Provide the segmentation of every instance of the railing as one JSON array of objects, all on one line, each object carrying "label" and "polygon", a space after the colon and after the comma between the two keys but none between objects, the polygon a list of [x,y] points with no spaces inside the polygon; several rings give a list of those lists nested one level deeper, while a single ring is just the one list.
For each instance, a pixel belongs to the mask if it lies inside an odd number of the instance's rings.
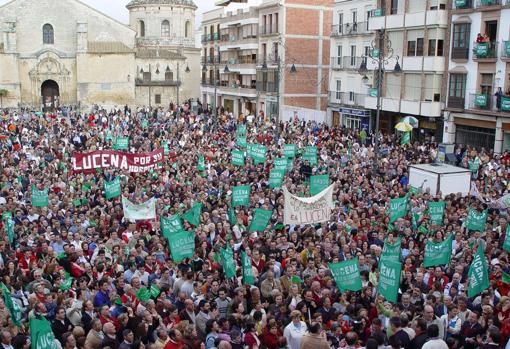
[{"label": "railing", "polygon": [[448,98],[447,107],[450,108],[460,109],[464,109],[465,101],[465,99],[460,97],[449,96]]},{"label": "railing", "polygon": [[502,46],[501,53],[501,57],[504,58],[510,58],[510,41],[504,41]]},{"label": "railing", "polygon": [[137,38],[136,40],[137,44],[144,46],[176,46],[195,47],[195,38],[170,38],[148,37],[144,37],[142,38]]},{"label": "railing", "polygon": [[329,91],[328,96],[329,94],[329,102],[334,104],[338,104],[354,106],[365,106],[365,99],[367,95],[359,93],[349,92]]},{"label": "railing", "polygon": [[473,7],[473,0],[453,0],[453,9],[468,9]]},{"label": "railing", "polygon": [[[202,79],[202,83],[200,83],[204,86],[214,86],[215,82],[214,83],[214,79]],[[216,80],[216,86],[220,85],[219,84],[219,80]]]},{"label": "railing", "polygon": [[498,42],[480,42],[482,43],[475,42],[473,48],[473,52],[474,56],[476,59],[497,58],[497,54]]},{"label": "railing", "polygon": [[255,64],[259,61],[256,59],[254,59],[250,57],[243,57],[239,58],[233,58],[223,59],[221,62],[221,64],[237,65],[238,64]]},{"label": "railing", "polygon": [[219,33],[217,32],[213,34],[212,41],[219,41],[220,37]]},{"label": "railing", "polygon": [[385,13],[384,8],[377,8],[379,9],[375,9],[370,12],[370,16],[373,17],[380,17],[385,15]]},{"label": "railing", "polygon": [[331,57],[330,61],[332,70],[333,69],[343,69],[344,66],[343,61],[343,57]]},{"label": "railing", "polygon": [[502,5],[502,0],[476,0],[475,5],[476,8],[481,8],[491,6]]},{"label": "railing", "polygon": [[216,63],[220,63],[220,56],[218,55],[214,55],[216,56],[208,56],[207,59],[207,63],[210,64]]},{"label": "railing", "polygon": [[487,94],[483,94],[479,93],[481,94],[469,94],[469,109],[481,110],[492,111],[497,111],[496,102],[496,96],[494,96]]},{"label": "railing", "polygon": [[268,92],[273,93],[278,91],[278,85],[276,82],[262,81],[257,81],[256,86],[257,91],[262,92]]},{"label": "railing", "polygon": [[145,80],[140,78],[136,78],[135,81],[135,85],[138,86],[179,86],[181,85],[181,81],[177,80]]},{"label": "railing", "polygon": [[359,35],[369,33],[368,26],[368,22],[358,22],[356,23],[348,23],[341,25],[333,25],[331,35],[334,36],[340,36]]},{"label": "railing", "polygon": [[453,47],[452,50],[452,59],[468,59],[469,57],[469,47]]},{"label": "railing", "polygon": [[263,36],[264,35],[271,35],[278,34],[278,30],[277,26],[268,27],[262,26],[260,29],[259,35]]},{"label": "railing", "polygon": [[343,60],[343,65],[342,69],[346,69],[357,70],[360,68],[361,64],[365,59],[364,57],[346,56],[342,58]]}]

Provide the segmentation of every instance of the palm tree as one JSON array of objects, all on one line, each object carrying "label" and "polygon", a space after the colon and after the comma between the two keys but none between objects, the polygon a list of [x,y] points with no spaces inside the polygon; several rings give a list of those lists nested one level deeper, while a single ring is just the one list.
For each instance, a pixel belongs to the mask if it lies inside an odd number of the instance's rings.
[{"label": "palm tree", "polygon": [[0,109],[4,108],[3,107],[2,105],[3,103],[3,97],[6,97],[8,94],[8,90],[4,89],[0,89]]}]

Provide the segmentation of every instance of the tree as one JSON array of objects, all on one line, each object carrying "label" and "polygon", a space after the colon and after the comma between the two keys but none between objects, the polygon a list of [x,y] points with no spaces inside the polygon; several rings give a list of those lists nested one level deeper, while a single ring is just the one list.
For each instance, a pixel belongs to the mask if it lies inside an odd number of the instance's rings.
[{"label": "tree", "polygon": [[3,107],[3,98],[7,96],[8,94],[8,90],[4,89],[0,89],[0,109],[4,108]]}]

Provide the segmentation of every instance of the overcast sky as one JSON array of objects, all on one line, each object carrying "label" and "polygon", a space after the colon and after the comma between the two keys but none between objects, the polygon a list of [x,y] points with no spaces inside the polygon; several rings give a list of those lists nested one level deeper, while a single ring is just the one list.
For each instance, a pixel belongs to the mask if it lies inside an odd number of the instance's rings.
[{"label": "overcast sky", "polygon": [[[124,6],[131,0],[80,0],[83,2],[112,17],[119,20],[124,23],[128,24],[128,11]],[[214,8],[215,0],[193,0],[198,7],[196,19],[196,23],[197,27],[199,26],[201,21],[202,13],[210,10]],[[0,0],[0,6],[10,1],[11,0]],[[61,1],[67,1],[65,0],[55,0],[56,2]]]}]

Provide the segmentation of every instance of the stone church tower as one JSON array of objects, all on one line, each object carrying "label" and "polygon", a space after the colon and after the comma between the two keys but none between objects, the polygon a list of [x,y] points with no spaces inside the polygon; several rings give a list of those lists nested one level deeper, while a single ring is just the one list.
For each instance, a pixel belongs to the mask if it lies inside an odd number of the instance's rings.
[{"label": "stone church tower", "polygon": [[200,49],[195,47],[195,34],[194,36],[196,6],[192,0],[133,0],[126,6],[129,11],[130,27],[136,31],[136,61],[137,65],[135,83],[137,105],[167,105],[168,101],[181,102],[187,98],[195,98],[199,96],[200,62]]}]

